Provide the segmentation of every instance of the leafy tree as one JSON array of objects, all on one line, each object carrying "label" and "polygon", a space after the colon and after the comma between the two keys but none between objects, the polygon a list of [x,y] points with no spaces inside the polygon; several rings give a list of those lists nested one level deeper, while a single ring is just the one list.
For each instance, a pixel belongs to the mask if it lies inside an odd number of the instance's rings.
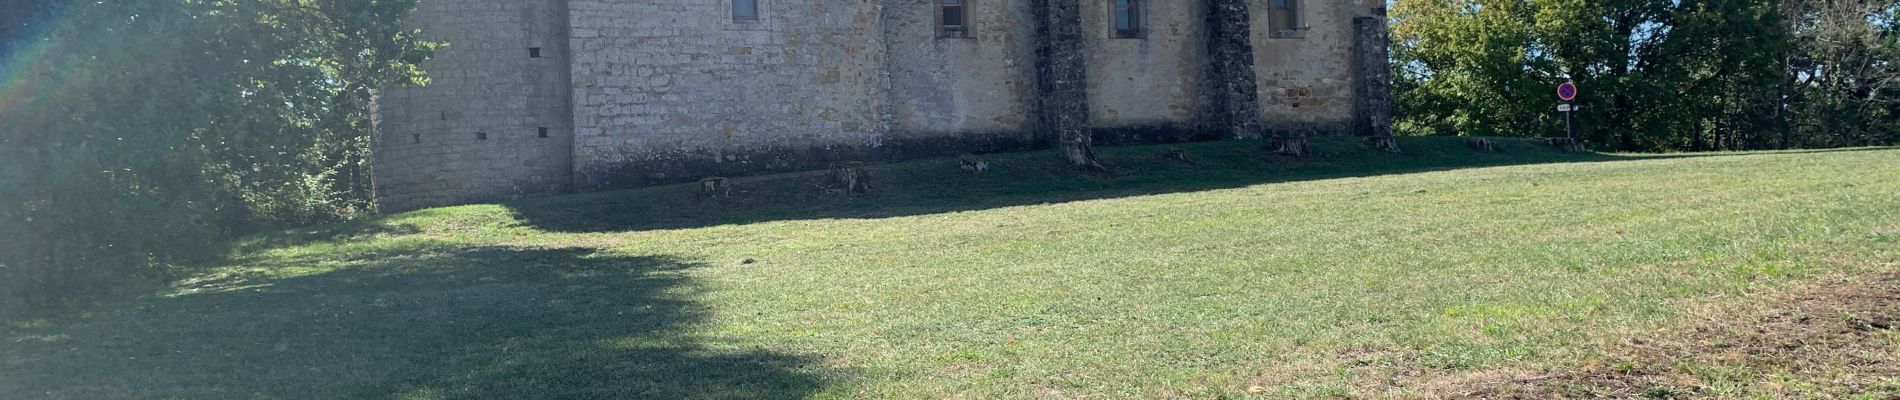
[{"label": "leafy tree", "polygon": [[1690,150],[1751,149],[1811,145],[1872,144],[1892,137],[1886,113],[1893,108],[1893,0],[1399,0],[1394,3],[1394,58],[1399,126],[1410,133],[1497,136],[1561,136],[1563,116],[1555,112],[1554,85],[1569,80],[1584,88],[1576,118],[1586,144],[1604,150]]},{"label": "leafy tree", "polygon": [[1900,141],[1900,83],[1900,45],[1896,22],[1900,20],[1900,0],[1804,0],[1791,2],[1783,10],[1791,19],[1785,28],[1795,36],[1796,47],[1803,50],[1785,58],[1783,79],[1791,121],[1780,139],[1783,143],[1799,146],[1840,146],[1882,144]]},{"label": "leafy tree", "polygon": [[217,254],[220,239],[261,225],[296,224],[345,217],[369,208],[366,161],[369,88],[421,82],[417,66],[433,48],[401,24],[415,0],[169,0],[129,2],[80,2],[44,15],[51,20],[44,34],[23,40],[0,68],[13,74],[0,83],[0,98],[13,102],[0,110],[0,198],[0,312],[49,309],[106,292],[157,282],[172,266]]},{"label": "leafy tree", "polygon": [[1556,70],[1547,51],[1538,47],[1534,30],[1535,4],[1524,0],[1419,0],[1395,2],[1393,26],[1396,88],[1401,89],[1395,100],[1408,119],[1399,125],[1428,131],[1479,136],[1506,136],[1535,134],[1548,118],[1543,106],[1555,107],[1556,101],[1546,94]]}]

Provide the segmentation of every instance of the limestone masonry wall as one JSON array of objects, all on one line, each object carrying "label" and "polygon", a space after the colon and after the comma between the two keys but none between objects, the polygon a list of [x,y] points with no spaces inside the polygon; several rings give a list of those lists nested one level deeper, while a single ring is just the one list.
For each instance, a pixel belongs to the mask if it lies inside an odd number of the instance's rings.
[{"label": "limestone masonry wall", "polygon": [[[376,97],[379,113],[374,136],[374,187],[381,209],[389,211],[499,199],[538,193],[553,193],[569,190],[571,173],[570,113],[567,104],[567,75],[564,0],[440,0],[421,2],[409,21],[433,40],[447,44],[424,66],[433,80],[428,86],[386,89]],[[529,49],[540,46],[541,58],[532,58]]]},{"label": "limestone masonry wall", "polygon": [[1144,26],[1139,38],[1115,38],[1111,29],[1112,2],[1083,0],[1081,4],[1085,55],[1088,68],[1087,89],[1091,104],[1090,117],[1094,125],[1102,130],[1097,136],[1098,143],[1128,143],[1142,141],[1153,135],[1173,136],[1184,141],[1215,132],[1203,131],[1200,119],[1211,105],[1210,60],[1207,55],[1206,6],[1200,1],[1144,1],[1136,3]]},{"label": "limestone masonry wall", "polygon": [[1260,95],[1261,117],[1267,129],[1281,135],[1295,130],[1305,134],[1346,135],[1353,125],[1353,100],[1355,84],[1353,56],[1354,18],[1370,14],[1373,7],[1383,7],[1383,1],[1355,0],[1297,1],[1301,6],[1301,38],[1274,38],[1267,11],[1274,0],[1249,0],[1254,22],[1252,28],[1256,73]]},{"label": "limestone masonry wall", "polygon": [[924,154],[955,154],[959,148],[980,152],[1033,145],[1035,20],[1028,2],[1015,0],[983,0],[970,11],[971,38],[939,38],[936,31],[936,0],[885,0],[882,24],[890,83],[891,143]]},{"label": "limestone masonry wall", "polygon": [[[1252,137],[1262,133],[1344,134],[1373,127],[1386,115],[1383,84],[1372,85],[1358,78],[1377,66],[1370,58],[1383,53],[1383,0],[1299,1],[1303,38],[1276,38],[1268,24],[1269,0],[1138,0],[1142,33],[1136,38],[1116,38],[1111,28],[1113,0],[1066,0],[1064,8],[1079,4],[1080,18],[1042,30],[1048,2],[1035,0],[967,0],[969,37],[939,37],[939,0],[760,0],[758,21],[734,21],[729,0],[434,0],[421,3],[410,21],[430,38],[449,44],[425,65],[433,81],[427,86],[387,89],[376,98],[375,187],[384,211],[504,199],[529,195],[686,181],[707,177],[820,168],[842,160],[876,161],[1054,146],[1055,137],[1041,121],[1052,105],[1038,87],[1038,48],[1048,48],[1045,32],[1080,32],[1086,111],[1076,114],[1103,144]],[[1211,31],[1210,18],[1234,15],[1220,32]]]},{"label": "limestone masonry wall", "polygon": [[759,0],[760,16],[758,22],[734,22],[724,0],[670,1],[572,0],[575,122],[576,130],[575,168],[582,187],[612,187],[700,178],[705,176],[746,171],[781,170],[811,166],[809,153],[878,146],[890,124],[886,104],[888,94],[879,3],[865,1]]}]

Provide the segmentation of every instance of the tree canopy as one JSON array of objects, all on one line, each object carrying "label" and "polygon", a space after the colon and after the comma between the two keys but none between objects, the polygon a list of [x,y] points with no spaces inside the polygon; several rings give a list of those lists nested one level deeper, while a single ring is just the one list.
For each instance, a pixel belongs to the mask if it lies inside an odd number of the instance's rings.
[{"label": "tree canopy", "polygon": [[7,55],[0,64],[0,189],[0,311],[12,306],[39,309],[128,281],[151,281],[176,263],[217,254],[218,239],[261,226],[292,225],[345,217],[370,209],[367,156],[370,88],[421,82],[423,75],[416,65],[431,54],[433,47],[401,23],[415,0],[171,0],[79,2],[55,7],[46,2],[12,3],[22,11],[8,25]]},{"label": "tree canopy", "polygon": [[1598,149],[1632,151],[1757,149],[1890,143],[1900,135],[1894,122],[1896,69],[1895,20],[1898,0],[1398,0],[1392,4],[1398,126],[1407,133],[1485,136],[1562,136],[1563,120],[1554,91],[1557,84],[1574,80],[1582,89],[1578,125],[1585,143]]}]

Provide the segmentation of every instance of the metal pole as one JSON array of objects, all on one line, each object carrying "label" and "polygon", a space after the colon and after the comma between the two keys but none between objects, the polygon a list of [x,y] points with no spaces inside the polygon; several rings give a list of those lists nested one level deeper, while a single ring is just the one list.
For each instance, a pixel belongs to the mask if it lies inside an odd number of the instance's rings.
[{"label": "metal pole", "polygon": [[1576,110],[1573,103],[1567,101],[1566,104],[1569,108],[1569,111],[1565,113],[1566,117],[1566,136],[1570,143],[1574,144],[1576,143],[1572,129],[1572,116]]}]

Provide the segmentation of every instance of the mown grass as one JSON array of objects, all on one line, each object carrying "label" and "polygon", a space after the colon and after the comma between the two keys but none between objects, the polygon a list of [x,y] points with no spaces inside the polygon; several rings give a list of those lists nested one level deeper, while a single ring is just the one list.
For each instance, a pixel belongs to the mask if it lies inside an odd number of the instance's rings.
[{"label": "mown grass", "polygon": [[1167,160],[1158,146],[1103,149],[1111,175],[1078,175],[1043,153],[991,155],[992,173],[967,175],[951,159],[877,166],[878,191],[865,197],[826,195],[804,175],[738,179],[734,198],[706,199],[682,185],[416,211],[367,221],[258,236],[242,242],[227,264],[208,266],[166,295],[73,318],[17,322],[0,329],[0,398],[1067,398],[1423,396],[1411,382],[1480,371],[1559,369],[1603,360],[1604,343],[1677,324],[1696,303],[1745,303],[1756,289],[1900,269],[1900,150],[1629,156],[1559,153],[1525,142],[1506,142],[1499,153],[1477,153],[1448,138],[1402,140],[1406,155],[1377,154],[1348,139],[1318,140],[1316,159],[1292,160],[1266,154],[1252,141],[1187,144],[1190,163]]}]

